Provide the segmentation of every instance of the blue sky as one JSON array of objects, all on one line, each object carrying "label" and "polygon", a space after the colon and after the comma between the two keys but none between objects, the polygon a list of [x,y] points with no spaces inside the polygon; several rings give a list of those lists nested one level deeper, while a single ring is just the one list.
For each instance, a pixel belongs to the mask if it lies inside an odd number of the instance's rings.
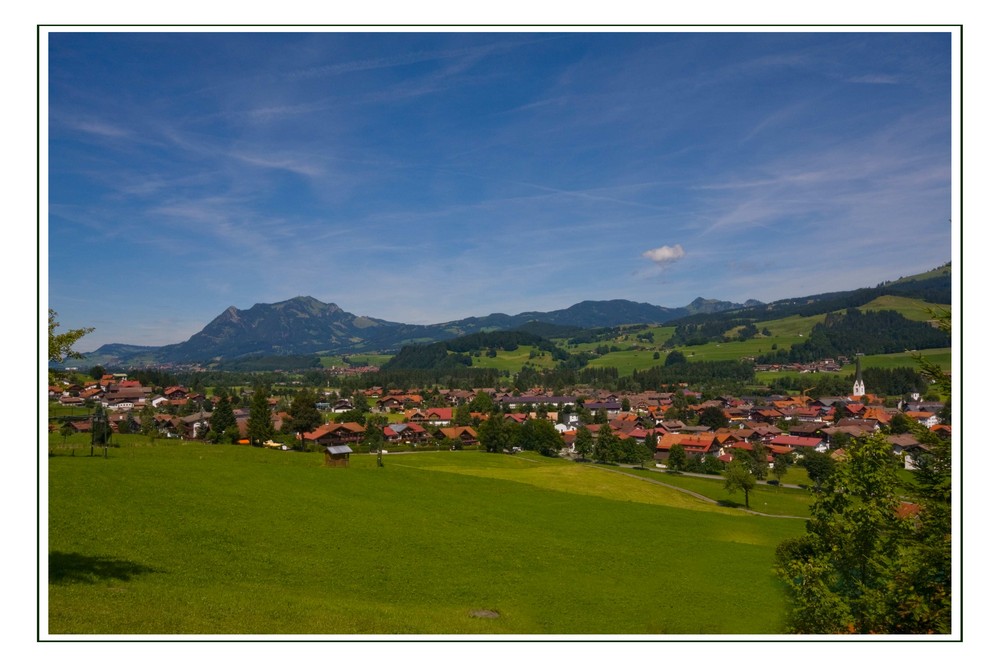
[{"label": "blue sky", "polygon": [[564,308],[584,299],[622,298],[674,307],[702,298],[765,300],[867,286],[940,265],[952,258],[952,37],[946,33],[57,33],[48,35],[48,297],[64,327],[96,327],[77,347],[86,352],[110,341],[155,346],[186,340],[231,304],[242,309],[308,294],[359,315],[412,323],[435,323],[468,316]]}]

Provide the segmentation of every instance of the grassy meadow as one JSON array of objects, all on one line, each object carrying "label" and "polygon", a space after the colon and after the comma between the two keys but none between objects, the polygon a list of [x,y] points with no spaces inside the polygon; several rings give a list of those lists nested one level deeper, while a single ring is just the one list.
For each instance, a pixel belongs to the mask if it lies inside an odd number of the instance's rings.
[{"label": "grassy meadow", "polygon": [[[388,455],[381,469],[369,455],[353,455],[349,468],[325,468],[321,455],[188,443],[135,444],[111,449],[108,459],[62,448],[56,438],[48,462],[49,595],[48,633],[60,634],[520,634],[771,634],[783,631],[784,595],[771,570],[776,543],[803,531],[804,521],[756,516],[629,475],[589,466],[525,455],[514,457],[471,451]],[[796,489],[781,489],[777,494],[791,498]],[[667,475],[647,473],[672,484]]]}]

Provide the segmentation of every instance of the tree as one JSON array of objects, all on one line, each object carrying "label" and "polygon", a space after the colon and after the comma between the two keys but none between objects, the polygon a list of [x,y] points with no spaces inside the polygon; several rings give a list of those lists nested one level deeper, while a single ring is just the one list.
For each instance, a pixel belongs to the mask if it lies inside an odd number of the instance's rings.
[{"label": "tree", "polygon": [[628,464],[638,464],[644,469],[645,462],[652,459],[652,455],[645,445],[633,437],[629,437],[624,442],[622,452],[621,461]]},{"label": "tree", "polygon": [[520,436],[521,446],[527,450],[537,451],[543,455],[553,457],[558,456],[564,445],[562,438],[551,422],[543,419],[532,419],[525,421],[520,430]]},{"label": "tree", "polygon": [[651,460],[654,459],[657,452],[658,442],[658,438],[655,431],[649,430],[643,440],[643,444],[649,450],[649,456],[647,460]]},{"label": "tree", "polygon": [[60,323],[55,320],[57,313],[49,308],[48,315],[48,343],[49,361],[59,363],[68,358],[82,358],[81,354],[72,349],[73,345],[81,338],[94,330],[93,327],[69,330],[58,334],[54,332]]},{"label": "tree", "polygon": [[901,412],[896,414],[891,418],[889,426],[889,433],[896,435],[912,432],[917,422],[915,420],[904,413]]},{"label": "tree", "polygon": [[[782,542],[776,553],[777,574],[788,585],[791,599],[791,631],[803,633],[934,633],[950,631],[950,525],[936,522],[943,517],[934,510],[950,504],[930,486],[918,485],[915,505],[905,506],[900,495],[899,463],[886,436],[878,434],[855,440],[835,467],[827,483],[817,490],[805,536]],[[950,471],[939,470],[940,477],[950,477]]]},{"label": "tree", "polygon": [[105,409],[98,403],[91,417],[91,457],[96,444],[105,447],[105,458],[107,455],[107,448],[111,438],[112,430]]},{"label": "tree", "polygon": [[769,472],[768,451],[763,442],[758,441],[753,443],[750,459],[750,470],[754,475],[757,480],[765,480]]},{"label": "tree", "polygon": [[621,456],[621,447],[619,438],[613,432],[609,424],[603,423],[599,429],[594,449],[595,456],[598,461],[607,462],[616,462],[620,460]]},{"label": "tree", "polygon": [[302,389],[295,395],[289,408],[291,431],[299,434],[300,449],[304,451],[305,447],[304,434],[313,431],[323,423],[323,416],[316,407],[316,395],[307,389]]},{"label": "tree", "polygon": [[733,454],[734,458],[740,461],[749,472],[758,480],[766,480],[769,470],[767,457],[768,455],[766,447],[760,442],[754,442],[750,451],[743,449],[735,450]]},{"label": "tree", "polygon": [[772,470],[774,476],[780,487],[780,480],[788,472],[788,460],[786,455],[774,455],[774,460]]},{"label": "tree", "polygon": [[384,442],[383,427],[374,419],[367,419],[365,426],[365,430],[362,442],[368,448],[369,452],[380,452]]},{"label": "tree", "polygon": [[714,406],[710,406],[702,410],[699,419],[699,425],[708,427],[712,430],[717,430],[729,425],[729,419],[721,408]]},{"label": "tree", "polygon": [[125,418],[118,421],[118,434],[129,434],[133,432],[133,415],[131,411],[126,414]]},{"label": "tree", "polygon": [[582,460],[586,461],[587,456],[593,453],[594,449],[593,434],[585,426],[581,425],[576,432],[576,437],[574,445],[575,450]]},{"label": "tree", "polygon": [[687,454],[683,444],[676,443],[670,447],[668,458],[668,465],[671,470],[680,471],[684,469],[687,459]]},{"label": "tree", "polygon": [[669,366],[686,363],[687,359],[681,351],[677,350],[673,350],[666,356],[664,364],[665,366]]},{"label": "tree", "polygon": [[812,450],[808,450],[803,454],[802,465],[806,468],[809,479],[813,482],[815,490],[823,487],[834,471],[835,463],[829,453]]},{"label": "tree", "polygon": [[454,411],[453,422],[454,426],[468,426],[472,424],[471,411],[468,404],[461,404],[456,407]]},{"label": "tree", "polygon": [[356,408],[337,413],[333,416],[333,421],[336,423],[356,423],[361,424],[366,422],[366,413]]},{"label": "tree", "polygon": [[509,451],[518,443],[520,435],[520,427],[515,423],[506,419],[500,413],[495,413],[480,426],[478,433],[480,441],[486,451],[493,453],[499,453],[505,450]]},{"label": "tree", "polygon": [[471,412],[488,413],[492,412],[494,405],[492,400],[489,395],[482,391],[478,391],[468,405]]},{"label": "tree", "polygon": [[73,426],[67,421],[62,423],[59,432],[63,438],[63,445],[65,446],[66,441],[68,437],[76,432]]},{"label": "tree", "polygon": [[351,398],[351,402],[353,409],[365,413],[370,412],[371,409],[368,402],[368,398],[363,391],[359,391]]},{"label": "tree", "polygon": [[140,433],[148,437],[152,445],[158,434],[158,429],[155,418],[155,414],[151,404],[146,403],[140,411]]},{"label": "tree", "polygon": [[725,470],[725,465],[717,456],[708,455],[703,458],[702,465],[702,472],[708,474],[720,474]]},{"label": "tree", "polygon": [[228,397],[223,397],[218,403],[213,411],[209,420],[211,430],[215,433],[217,437],[221,438],[226,431],[231,427],[237,427],[237,421],[231,404]]},{"label": "tree", "polygon": [[728,493],[743,492],[745,497],[745,505],[749,509],[749,494],[755,487],[757,482],[756,478],[746,465],[741,461],[737,459],[732,461],[727,467],[723,474],[724,482],[724,488]]},{"label": "tree", "polygon": [[263,446],[264,442],[274,436],[274,431],[270,408],[268,404],[266,389],[262,386],[258,386],[255,390],[251,400],[250,411],[247,428],[247,433],[251,446]]}]

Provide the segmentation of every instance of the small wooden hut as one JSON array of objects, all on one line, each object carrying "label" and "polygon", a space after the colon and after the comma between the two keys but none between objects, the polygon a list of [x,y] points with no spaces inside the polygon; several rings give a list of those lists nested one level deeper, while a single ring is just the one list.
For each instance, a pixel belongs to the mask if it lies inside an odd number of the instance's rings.
[{"label": "small wooden hut", "polygon": [[329,467],[348,467],[349,463],[349,456],[353,449],[346,445],[337,445],[335,446],[330,446],[325,449],[325,465]]}]

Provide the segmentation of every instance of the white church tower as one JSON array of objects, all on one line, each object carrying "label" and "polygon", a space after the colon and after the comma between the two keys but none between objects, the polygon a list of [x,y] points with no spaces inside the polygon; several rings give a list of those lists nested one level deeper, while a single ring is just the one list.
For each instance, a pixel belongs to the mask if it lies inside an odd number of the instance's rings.
[{"label": "white church tower", "polygon": [[861,372],[861,352],[856,357],[856,372],[853,393],[854,396],[865,396],[865,388]]}]

